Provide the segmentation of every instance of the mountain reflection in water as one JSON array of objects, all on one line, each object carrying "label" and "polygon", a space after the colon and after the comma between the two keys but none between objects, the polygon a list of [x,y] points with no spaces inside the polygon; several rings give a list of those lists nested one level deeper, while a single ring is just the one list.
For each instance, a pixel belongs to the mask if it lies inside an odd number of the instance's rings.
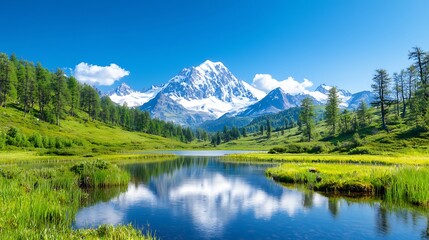
[{"label": "mountain reflection in water", "polygon": [[[79,228],[96,226],[103,223],[114,224],[126,224],[130,222],[139,227],[146,227],[149,223],[151,229],[155,230],[158,237],[165,238],[194,239],[203,238],[293,238],[297,237],[344,238],[386,238],[409,237],[410,231],[421,237],[426,228],[426,218],[414,212],[402,211],[390,212],[378,203],[352,203],[340,198],[328,198],[318,193],[307,191],[300,191],[283,187],[266,178],[263,173],[266,166],[258,165],[223,163],[214,158],[184,158],[178,160],[160,163],[127,165],[123,167],[132,173],[133,179],[126,190],[110,200],[81,209],[77,215],[75,227]],[[391,226],[401,226],[395,230]]]}]

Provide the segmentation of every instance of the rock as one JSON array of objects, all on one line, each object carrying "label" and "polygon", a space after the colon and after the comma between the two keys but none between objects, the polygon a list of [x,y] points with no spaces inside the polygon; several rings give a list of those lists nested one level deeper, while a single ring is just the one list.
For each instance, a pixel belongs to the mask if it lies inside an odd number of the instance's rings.
[{"label": "rock", "polygon": [[318,173],[319,171],[315,168],[309,168],[308,171],[312,173]]}]

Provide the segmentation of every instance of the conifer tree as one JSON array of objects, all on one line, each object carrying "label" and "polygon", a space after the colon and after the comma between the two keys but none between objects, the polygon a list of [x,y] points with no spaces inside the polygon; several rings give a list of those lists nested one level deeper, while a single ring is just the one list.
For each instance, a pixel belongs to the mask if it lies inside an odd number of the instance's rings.
[{"label": "conifer tree", "polygon": [[339,115],[339,107],[340,99],[339,101],[338,91],[336,87],[333,87],[329,89],[327,103],[325,108],[326,116],[326,120],[327,124],[331,127],[331,134],[334,135],[336,134]]},{"label": "conifer tree", "polygon": [[308,142],[310,142],[313,138],[315,134],[314,132],[315,128],[315,124],[314,119],[315,115],[313,103],[311,99],[312,98],[307,97],[302,100],[301,105],[301,110],[299,118],[302,125],[302,130],[305,137]]},{"label": "conifer tree", "polygon": [[391,102],[389,98],[390,90],[390,82],[391,80],[386,71],[387,70],[381,69],[377,69],[375,74],[373,78],[373,83],[371,86],[375,95],[375,101],[371,103],[375,106],[380,108],[380,112],[382,124],[382,129],[389,131],[387,127],[386,121],[386,117],[388,113],[388,107],[390,103]]}]

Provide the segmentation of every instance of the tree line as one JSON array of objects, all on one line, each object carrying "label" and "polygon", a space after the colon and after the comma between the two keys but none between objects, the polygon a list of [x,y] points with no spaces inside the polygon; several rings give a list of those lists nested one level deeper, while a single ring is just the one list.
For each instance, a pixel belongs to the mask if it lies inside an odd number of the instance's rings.
[{"label": "tree line", "polygon": [[[403,123],[409,126],[413,126],[424,131],[429,131],[429,53],[424,51],[420,47],[415,47],[408,53],[408,59],[413,61],[411,65],[397,73],[393,73],[391,77],[385,69],[376,69],[373,77],[371,86],[375,99],[369,107],[363,100],[353,112],[346,109],[341,110],[339,106],[341,102],[338,95],[338,90],[335,86],[329,90],[327,103],[325,107],[325,117],[326,123],[329,128],[329,135],[334,136],[340,133],[356,132],[358,130],[371,124],[373,120],[371,112],[372,106],[374,111],[378,111],[380,117],[379,122],[381,129],[389,131],[388,124],[399,123]],[[301,110],[299,116],[299,126],[303,136],[303,140],[308,141],[314,140],[318,134],[315,129],[315,113],[313,104],[311,98],[305,98],[301,104]]]},{"label": "tree line", "polygon": [[19,59],[13,54],[9,56],[4,53],[0,53],[0,106],[5,108],[10,104],[15,104],[22,109],[25,118],[29,113],[42,120],[60,126],[63,119],[68,116],[77,117],[79,111],[86,113],[87,120],[92,121],[96,120],[101,121],[107,124],[120,126],[129,131],[138,131],[175,139],[185,142],[190,142],[196,139],[206,142],[209,138],[208,133],[200,129],[194,131],[188,127],[184,127],[156,119],[151,119],[149,113],[135,108],[130,108],[125,105],[119,105],[115,103],[107,96],[100,96],[99,92],[92,86],[78,82],[73,76],[67,76],[62,69],[58,69],[52,72],[45,68],[39,63],[35,64],[25,60]]}]

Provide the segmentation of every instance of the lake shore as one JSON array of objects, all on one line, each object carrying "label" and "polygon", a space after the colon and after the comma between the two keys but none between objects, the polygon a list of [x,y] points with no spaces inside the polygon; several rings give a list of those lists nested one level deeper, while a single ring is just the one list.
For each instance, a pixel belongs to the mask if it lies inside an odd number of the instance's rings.
[{"label": "lake shore", "polygon": [[260,154],[241,154],[228,156],[229,160],[241,162],[264,162],[277,163],[280,165],[266,169],[266,175],[279,182],[303,184],[309,189],[329,193],[348,195],[362,195],[379,196],[389,201],[396,203],[405,202],[421,206],[427,206],[429,203],[429,186],[426,184],[429,180],[429,156],[408,156],[404,155],[398,156],[368,155],[292,154]]}]

